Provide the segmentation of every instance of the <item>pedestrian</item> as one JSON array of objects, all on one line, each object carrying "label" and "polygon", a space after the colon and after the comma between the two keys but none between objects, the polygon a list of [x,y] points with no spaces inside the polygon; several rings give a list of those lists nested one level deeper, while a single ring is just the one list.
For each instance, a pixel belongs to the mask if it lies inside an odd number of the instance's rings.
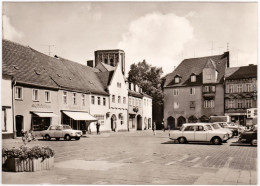
[{"label": "pedestrian", "polygon": [[152,128],[154,136],[156,134],[155,131],[156,127],[156,123],[154,121]]},{"label": "pedestrian", "polygon": [[164,122],[162,120],[162,124],[163,130],[165,132]]},{"label": "pedestrian", "polygon": [[98,121],[96,125],[97,133],[98,134],[100,134],[99,127],[100,129],[100,125]]}]

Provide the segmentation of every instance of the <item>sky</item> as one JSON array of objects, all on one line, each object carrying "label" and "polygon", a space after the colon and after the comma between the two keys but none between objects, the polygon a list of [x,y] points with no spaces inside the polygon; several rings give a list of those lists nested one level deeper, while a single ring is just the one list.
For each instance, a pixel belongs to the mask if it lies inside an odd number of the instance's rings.
[{"label": "sky", "polygon": [[85,65],[87,60],[94,60],[94,51],[98,50],[117,49],[121,49],[125,51],[126,59],[126,71],[128,72],[131,64],[140,62],[144,60],[153,66],[162,67],[164,75],[173,71],[180,63],[183,59],[221,54],[229,49],[230,53],[230,67],[245,66],[249,64],[257,64],[257,3],[199,2],[82,2],[4,2],[2,5],[3,38],[31,47],[48,55],[57,55]]}]

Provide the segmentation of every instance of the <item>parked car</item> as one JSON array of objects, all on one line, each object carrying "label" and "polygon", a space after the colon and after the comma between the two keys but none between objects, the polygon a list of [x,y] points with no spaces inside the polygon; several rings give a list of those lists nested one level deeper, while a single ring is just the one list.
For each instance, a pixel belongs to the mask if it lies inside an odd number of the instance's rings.
[{"label": "parked car", "polygon": [[246,129],[245,128],[245,127],[238,125],[234,123],[222,122],[218,122],[220,125],[221,126],[224,128],[230,129],[232,131],[233,135],[233,136],[237,136]]},{"label": "parked car", "polygon": [[73,137],[76,140],[80,140],[80,138],[82,135],[82,131],[78,130],[73,130],[69,125],[65,125],[61,124],[63,125],[50,125],[48,129],[41,132],[41,136],[47,140],[51,140],[51,138],[56,138],[56,140],[59,140],[60,138],[64,138],[64,140],[71,140]]},{"label": "parked car", "polygon": [[228,135],[226,132],[219,130],[213,130],[211,125],[208,123],[186,123],[179,129],[181,130],[173,130],[171,133],[171,139],[178,140],[180,144],[181,143],[194,142],[210,142],[216,145],[218,145],[222,143],[224,141],[228,140]]},{"label": "parked car", "polygon": [[222,127],[218,122],[213,122],[215,123],[212,123],[213,128],[216,130],[220,130],[224,131],[228,133],[230,139],[233,135],[233,133],[230,129]]},{"label": "parked car", "polygon": [[249,131],[245,131],[240,134],[239,138],[239,142],[248,143],[252,145],[255,145],[256,147],[257,143],[257,125],[254,125]]}]

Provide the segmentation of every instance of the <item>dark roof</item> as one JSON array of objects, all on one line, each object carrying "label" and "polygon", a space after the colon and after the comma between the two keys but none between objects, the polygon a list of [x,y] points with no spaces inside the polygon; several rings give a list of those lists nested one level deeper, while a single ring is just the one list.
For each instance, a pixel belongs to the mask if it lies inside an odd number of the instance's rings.
[{"label": "dark roof", "polygon": [[141,93],[130,90],[128,90],[128,95],[131,96],[135,97],[142,98],[143,96]]},{"label": "dark roof", "polygon": [[37,51],[29,47],[26,47],[3,39],[3,66],[7,65],[11,69],[13,70],[15,80],[21,83],[51,87],[66,89],[74,91],[78,91],[82,92],[99,94],[108,95],[104,87],[96,74],[93,70],[93,68],[62,58],[55,57],[51,57]]},{"label": "dark roof", "polygon": [[[165,87],[184,86],[190,86],[201,85],[202,83],[202,72],[204,67],[208,67],[206,66],[207,62],[211,66],[215,67],[218,72],[218,78],[216,83],[222,83],[225,72],[226,66],[228,65],[229,59],[229,53],[227,52],[221,55],[210,56],[197,58],[184,59],[176,69],[171,73],[166,75],[166,78]],[[176,84],[174,81],[174,78],[178,74],[181,78],[181,82]],[[196,82],[191,82],[190,77],[193,73],[196,74]]]},{"label": "dark roof", "polygon": [[104,88],[107,89],[108,85],[109,85],[114,73],[114,71],[107,71],[103,72],[97,72],[96,74],[99,78]]},{"label": "dark roof", "polygon": [[257,76],[257,65],[248,65],[250,66],[233,67],[226,70],[226,80],[238,79],[251,78],[256,78]]}]

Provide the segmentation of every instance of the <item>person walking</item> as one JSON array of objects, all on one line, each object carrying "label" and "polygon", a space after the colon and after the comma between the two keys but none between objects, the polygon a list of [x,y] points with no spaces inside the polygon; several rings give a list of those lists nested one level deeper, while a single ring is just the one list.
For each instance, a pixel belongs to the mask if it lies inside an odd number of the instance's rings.
[{"label": "person walking", "polygon": [[156,127],[156,123],[154,121],[152,128],[154,136],[156,134],[155,131]]},{"label": "person walking", "polygon": [[165,132],[164,122],[162,120],[162,124],[163,130]]},{"label": "person walking", "polygon": [[100,134],[99,127],[100,129],[100,125],[98,121],[96,125],[97,133],[98,134]]}]

